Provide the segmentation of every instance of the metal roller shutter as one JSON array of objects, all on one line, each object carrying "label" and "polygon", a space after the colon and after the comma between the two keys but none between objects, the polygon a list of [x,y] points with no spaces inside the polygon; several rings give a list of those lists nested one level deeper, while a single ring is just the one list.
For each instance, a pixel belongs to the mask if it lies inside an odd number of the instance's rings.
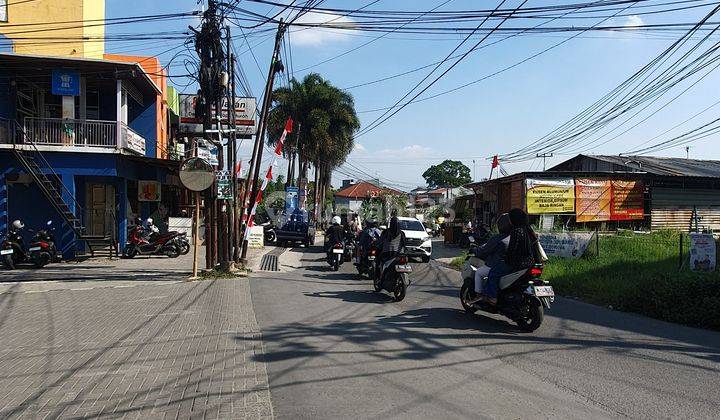
[{"label": "metal roller shutter", "polygon": [[652,230],[667,229],[689,231],[691,224],[693,206],[696,206],[700,219],[699,226],[708,227],[714,230],[720,230],[720,191],[716,190],[702,189],[658,188],[653,188],[651,192],[651,226]]}]

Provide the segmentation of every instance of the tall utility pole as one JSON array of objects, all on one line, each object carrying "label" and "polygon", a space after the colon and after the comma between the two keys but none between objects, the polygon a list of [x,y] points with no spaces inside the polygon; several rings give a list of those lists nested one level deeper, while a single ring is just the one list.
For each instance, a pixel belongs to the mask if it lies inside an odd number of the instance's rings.
[{"label": "tall utility pole", "polygon": [[546,158],[551,157],[553,157],[553,153],[543,153],[541,154],[536,154],[537,159],[538,158],[542,158],[543,160],[543,171],[547,170],[546,169]]},{"label": "tall utility pole", "polygon": [[[262,161],[265,127],[268,112],[272,97],[275,73],[282,70],[282,64],[279,60],[280,47],[286,26],[281,18],[278,28],[271,60],[265,89],[263,97],[263,103],[253,151],[251,169],[253,171],[248,173],[248,182],[251,175],[253,180],[251,193],[247,211],[248,213],[248,224],[249,222],[250,212],[256,200],[259,188],[259,183],[260,165]],[[240,260],[244,265],[247,260],[248,241],[243,239],[242,251]]]}]

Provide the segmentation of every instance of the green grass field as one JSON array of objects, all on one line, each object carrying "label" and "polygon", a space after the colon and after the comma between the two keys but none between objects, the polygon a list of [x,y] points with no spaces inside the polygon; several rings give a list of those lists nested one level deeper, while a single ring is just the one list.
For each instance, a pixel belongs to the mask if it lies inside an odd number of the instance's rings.
[{"label": "green grass field", "polygon": [[689,243],[686,235],[684,239],[684,267],[679,270],[679,234],[675,232],[656,232],[651,234],[638,234],[628,233],[610,236],[601,236],[599,256],[595,256],[595,244],[591,245],[585,257],[578,259],[564,259],[554,258],[546,263],[543,277],[550,281],[559,295],[578,298],[585,301],[624,311],[633,312],[668,321],[687,325],[720,330],[720,272],[697,273],[687,270],[687,259]]}]

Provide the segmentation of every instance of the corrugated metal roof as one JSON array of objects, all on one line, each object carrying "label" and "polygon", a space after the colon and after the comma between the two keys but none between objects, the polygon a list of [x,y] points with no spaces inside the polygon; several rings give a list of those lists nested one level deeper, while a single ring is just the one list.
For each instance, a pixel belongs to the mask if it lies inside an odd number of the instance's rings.
[{"label": "corrugated metal roof", "polygon": [[705,160],[643,156],[590,155],[580,155],[591,159],[595,159],[626,167],[632,170],[640,171],[656,175],[669,176],[710,177],[720,177],[720,161],[712,160]]}]

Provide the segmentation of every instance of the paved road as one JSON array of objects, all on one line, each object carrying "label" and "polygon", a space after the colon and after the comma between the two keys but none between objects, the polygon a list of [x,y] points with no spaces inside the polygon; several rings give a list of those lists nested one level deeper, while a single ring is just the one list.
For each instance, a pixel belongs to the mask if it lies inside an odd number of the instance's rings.
[{"label": "paved road", "polygon": [[637,418],[716,418],[720,402],[720,335],[621,313],[561,298],[547,315],[544,326],[533,334],[522,333],[501,317],[464,314],[456,297],[460,279],[456,272],[432,264],[417,264],[406,301],[393,303],[387,295],[372,293],[369,281],[358,279],[347,263],[339,273],[329,272],[318,247],[298,255],[303,267],[290,273],[259,273],[251,281],[251,294],[262,335],[275,414],[280,418],[351,418],[364,417],[465,418],[471,417],[514,418],[547,417],[580,418],[630,417]]}]

